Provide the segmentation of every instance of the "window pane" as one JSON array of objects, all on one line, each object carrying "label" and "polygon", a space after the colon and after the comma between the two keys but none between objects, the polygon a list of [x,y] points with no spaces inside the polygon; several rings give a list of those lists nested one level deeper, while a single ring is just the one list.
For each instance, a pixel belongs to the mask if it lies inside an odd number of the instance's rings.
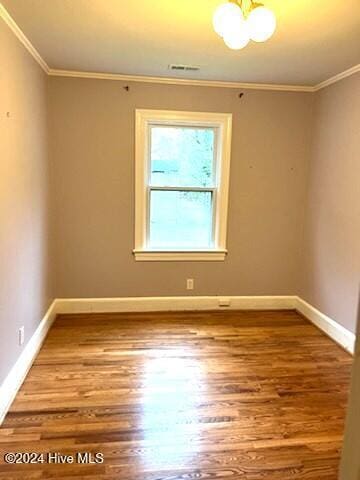
[{"label": "window pane", "polygon": [[150,183],[154,186],[212,186],[213,182],[213,166],[214,152],[215,130],[211,128],[173,127],[151,126],[151,178]]},{"label": "window pane", "polygon": [[209,248],[212,244],[212,192],[168,191],[151,191],[150,210],[150,247],[167,249],[176,248]]}]

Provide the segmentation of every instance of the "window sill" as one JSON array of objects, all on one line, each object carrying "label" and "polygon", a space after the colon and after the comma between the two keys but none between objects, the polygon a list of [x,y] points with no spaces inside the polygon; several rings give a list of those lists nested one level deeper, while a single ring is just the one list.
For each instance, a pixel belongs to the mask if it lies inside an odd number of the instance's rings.
[{"label": "window sill", "polygon": [[226,256],[227,252],[226,250],[213,250],[191,251],[163,251],[135,250],[133,251],[136,261],[224,261]]}]

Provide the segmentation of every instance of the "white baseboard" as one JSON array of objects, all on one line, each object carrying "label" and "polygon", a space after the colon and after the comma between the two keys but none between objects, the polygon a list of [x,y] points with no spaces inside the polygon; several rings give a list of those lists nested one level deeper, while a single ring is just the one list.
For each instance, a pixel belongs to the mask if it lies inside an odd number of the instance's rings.
[{"label": "white baseboard", "polygon": [[299,297],[297,297],[296,306],[296,310],[298,311],[333,340],[340,345],[347,351],[353,355],[355,351],[355,344],[356,338],[355,334],[351,332],[334,320],[327,316],[311,305]]},{"label": "white baseboard", "polygon": [[0,387],[0,426],[4,418],[24,380],[43,343],[48,332],[56,316],[56,301],[54,300],[29,341],[26,345],[15,364],[5,379]]},{"label": "white baseboard", "polygon": [[[56,301],[56,309],[57,313],[88,313],[131,312],[172,311],[207,310],[260,310],[273,309],[278,310],[291,309],[295,309],[297,302],[297,296],[187,296],[179,297],[139,297],[117,298],[102,298],[58,299]],[[229,301],[231,305],[224,307],[219,305],[223,301]]]},{"label": "white baseboard", "polygon": [[[297,296],[188,296],[186,297],[147,297],[59,299],[54,300],[32,337],[27,344],[17,361],[0,387],[0,425],[25,378],[57,314],[124,312],[136,312],[210,310],[281,310],[296,309],[320,329],[349,352],[353,354],[355,349],[355,335],[333,320]],[[229,306],[220,306],[225,301],[231,302]]]}]

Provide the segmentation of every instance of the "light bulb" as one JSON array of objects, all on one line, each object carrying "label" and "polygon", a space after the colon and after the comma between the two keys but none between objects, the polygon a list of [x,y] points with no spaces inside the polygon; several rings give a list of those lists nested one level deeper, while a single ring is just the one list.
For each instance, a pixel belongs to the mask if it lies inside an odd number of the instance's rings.
[{"label": "light bulb", "polygon": [[213,26],[215,31],[219,36],[223,37],[227,31],[237,29],[238,25],[244,18],[241,10],[239,6],[234,3],[228,2],[220,5],[215,11],[213,17]]},{"label": "light bulb", "polygon": [[253,41],[258,42],[263,42],[269,39],[273,34],[276,28],[276,18],[273,12],[265,7],[261,6],[253,9],[250,13],[247,19],[250,37]]},{"label": "light bulb", "polygon": [[249,33],[247,25],[245,21],[241,21],[236,30],[230,30],[225,33],[224,38],[225,43],[229,48],[234,50],[238,50],[243,48],[249,43],[250,39]]}]

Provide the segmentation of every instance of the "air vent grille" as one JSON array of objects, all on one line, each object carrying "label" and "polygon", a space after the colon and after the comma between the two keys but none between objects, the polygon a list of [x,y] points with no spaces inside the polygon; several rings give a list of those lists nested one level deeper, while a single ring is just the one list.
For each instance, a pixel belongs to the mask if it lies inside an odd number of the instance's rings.
[{"label": "air vent grille", "polygon": [[169,67],[170,70],[179,71],[199,71],[200,69],[200,67],[195,65],[174,64],[170,64]]}]

